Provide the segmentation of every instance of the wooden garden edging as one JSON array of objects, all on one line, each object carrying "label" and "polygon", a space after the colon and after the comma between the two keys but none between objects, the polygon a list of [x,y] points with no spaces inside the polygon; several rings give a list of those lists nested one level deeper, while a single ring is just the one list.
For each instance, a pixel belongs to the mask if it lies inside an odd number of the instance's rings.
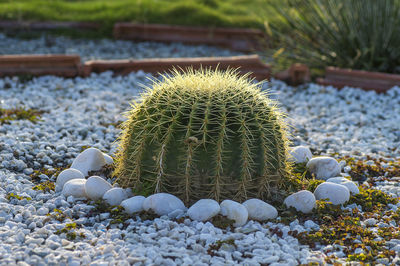
[{"label": "wooden garden edging", "polygon": [[39,76],[44,75],[54,75],[66,77],[74,77],[80,74],[81,70],[81,66],[80,57],[77,55],[0,55],[0,76],[25,75]]},{"label": "wooden garden edging", "polygon": [[36,22],[22,21],[0,21],[0,28],[7,30],[9,29],[16,30],[47,30],[64,29],[68,29],[72,28],[76,30],[95,30],[100,28],[102,26],[98,23],[90,22],[80,22],[60,21],[62,22],[56,21]]},{"label": "wooden garden edging", "polygon": [[178,26],[155,24],[115,23],[113,31],[114,38],[119,39],[132,40],[151,41],[174,42],[179,42],[197,44],[205,44],[223,46],[235,50],[247,52],[256,50],[260,48],[262,42],[267,40],[266,34],[263,31],[255,29],[227,28],[190,27],[188,26]]},{"label": "wooden garden edging", "polygon": [[97,73],[112,70],[116,74],[121,74],[123,75],[135,71],[141,70],[155,74],[161,72],[169,71],[173,68],[180,68],[184,69],[188,67],[193,67],[194,69],[198,69],[202,67],[207,67],[223,69],[232,68],[239,68],[239,72],[244,73],[252,72],[251,76],[259,80],[270,79],[270,66],[262,62],[257,55],[251,55],[250,56],[218,57],[181,58],[157,58],[137,60],[97,60],[85,62],[84,67],[84,76],[88,76],[92,71]]},{"label": "wooden garden edging", "polygon": [[270,75],[270,69],[269,65],[263,63],[257,55],[229,57],[172,58],[157,58],[138,60],[99,60],[89,61],[82,64],[78,55],[2,55],[0,58],[0,76],[25,75],[39,76],[44,75],[53,75],[66,77],[87,76],[92,72],[98,73],[110,70],[119,75],[127,74],[131,72],[140,70],[154,74],[171,70],[175,67],[184,69],[190,66],[197,70],[201,67],[207,67],[223,69],[232,68],[239,68],[240,73],[246,73],[251,72],[253,77],[259,80],[269,79]]},{"label": "wooden garden edging", "polygon": [[400,75],[384,73],[363,71],[359,70],[343,69],[332,67],[326,67],[325,78],[321,78],[317,79],[317,83],[323,85],[331,85],[340,88],[347,86],[354,87],[359,87],[365,90],[374,90],[379,93],[382,93],[397,85],[400,86]]}]

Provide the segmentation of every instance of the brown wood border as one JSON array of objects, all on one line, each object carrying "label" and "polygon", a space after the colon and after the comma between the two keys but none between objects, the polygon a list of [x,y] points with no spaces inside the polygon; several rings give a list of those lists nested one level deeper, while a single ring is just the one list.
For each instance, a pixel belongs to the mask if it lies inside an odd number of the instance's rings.
[{"label": "brown wood border", "polygon": [[155,74],[161,72],[165,72],[175,68],[179,69],[180,68],[184,69],[188,67],[193,67],[194,69],[198,69],[202,67],[207,67],[223,69],[232,68],[238,68],[240,73],[251,73],[251,76],[259,80],[270,79],[270,66],[262,62],[257,55],[251,55],[249,56],[223,57],[210,57],[188,58],[157,58],[137,60],[97,60],[85,62],[84,67],[84,75],[87,75],[92,72],[98,73],[110,70],[114,71],[115,74],[126,74],[130,72],[141,70],[147,72]]},{"label": "brown wood border", "polygon": [[27,75],[39,76],[44,75],[54,75],[68,77],[73,77],[79,75],[81,71],[81,64],[79,55],[66,55],[53,54],[49,55],[0,55],[0,76]]},{"label": "brown wood border", "polygon": [[146,24],[126,23],[123,22],[114,24],[113,34],[116,39],[147,41],[178,42],[197,44],[205,44],[223,46],[235,50],[247,52],[253,51],[262,48],[262,44],[268,40],[267,36],[263,31],[256,29],[226,28],[195,27],[153,24]]},{"label": "brown wood border", "polygon": [[400,86],[400,75],[377,72],[372,72],[360,70],[344,69],[333,67],[327,67],[326,69],[325,78],[317,79],[317,83],[323,85],[331,85],[340,88],[347,86],[353,87],[357,87],[361,88],[365,90],[373,90],[379,93],[385,92],[391,88],[395,86]]}]

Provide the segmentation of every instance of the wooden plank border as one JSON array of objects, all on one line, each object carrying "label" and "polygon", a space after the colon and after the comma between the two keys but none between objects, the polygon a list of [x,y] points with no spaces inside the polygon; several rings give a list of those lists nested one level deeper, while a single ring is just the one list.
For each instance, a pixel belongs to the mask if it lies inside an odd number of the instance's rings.
[{"label": "wooden plank border", "polygon": [[88,76],[93,72],[98,73],[111,70],[117,75],[123,75],[140,70],[154,74],[171,71],[173,68],[182,69],[190,67],[197,69],[204,67],[218,68],[222,69],[233,68],[238,68],[240,73],[251,73],[251,76],[259,80],[270,79],[270,66],[262,62],[257,55],[229,57],[210,57],[188,58],[156,58],[137,60],[95,60],[86,62],[82,64],[78,55],[2,55],[0,58],[0,76],[27,75],[37,76],[46,75],[53,75],[67,77],[84,76]]},{"label": "wooden plank border", "polygon": [[48,75],[53,75],[67,77],[75,77],[81,73],[81,63],[79,55],[73,55],[53,54],[51,55],[0,55],[0,76],[27,75],[37,76]]},{"label": "wooden plank border", "polygon": [[253,51],[262,48],[262,44],[268,40],[267,36],[263,31],[256,29],[226,28],[191,27],[187,26],[181,26],[154,24],[119,23],[118,23],[114,24],[113,33],[114,38],[119,39],[145,41],[179,42],[185,43],[217,45],[240,51],[247,52]]},{"label": "wooden plank border", "polygon": [[203,67],[207,67],[223,69],[232,68],[239,68],[239,73],[251,73],[251,76],[259,80],[269,79],[271,72],[270,66],[261,61],[258,55],[251,55],[250,56],[218,57],[181,58],[157,58],[138,60],[97,60],[85,62],[83,75],[86,76],[93,72],[98,73],[110,70],[114,71],[114,73],[123,75],[131,72],[140,70],[155,74],[168,71],[174,68],[183,69],[190,67],[197,69]]},{"label": "wooden plank border", "polygon": [[395,86],[400,86],[400,75],[377,72],[373,72],[358,70],[335,68],[337,67],[326,67],[325,78],[321,78],[317,79],[317,83],[323,85],[331,85],[340,88],[347,86],[354,87],[358,87],[368,91],[369,90],[373,90],[379,93],[385,92],[391,88]]}]

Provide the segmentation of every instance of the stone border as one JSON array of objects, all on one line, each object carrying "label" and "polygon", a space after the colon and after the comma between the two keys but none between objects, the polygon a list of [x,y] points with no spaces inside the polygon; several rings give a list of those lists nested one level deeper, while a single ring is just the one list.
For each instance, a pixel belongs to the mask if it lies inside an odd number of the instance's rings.
[{"label": "stone border", "polygon": [[373,90],[379,93],[383,93],[395,86],[400,86],[400,75],[377,72],[373,72],[358,70],[346,69],[342,69],[334,67],[326,67],[325,78],[321,78],[317,79],[317,83],[323,85],[331,85],[340,88],[347,86],[355,87],[359,87],[363,89],[368,91]]},{"label": "stone border", "polygon": [[51,55],[0,55],[0,76],[27,75],[37,76],[48,75],[53,75],[67,77],[73,77],[78,76],[81,72],[81,63],[79,55],[62,55],[55,54]]},{"label": "stone border", "polygon": [[39,76],[44,75],[53,75],[67,77],[84,76],[88,76],[93,72],[98,73],[111,70],[117,75],[124,75],[134,71],[140,70],[154,74],[171,70],[175,67],[184,69],[190,67],[197,69],[201,67],[207,67],[224,69],[231,68],[238,68],[241,73],[246,73],[251,72],[251,76],[259,80],[270,79],[270,66],[263,63],[257,55],[228,57],[210,57],[188,58],[157,58],[138,60],[100,60],[88,61],[82,64],[79,55],[2,55],[0,58],[0,76],[25,75]]},{"label": "stone border", "polygon": [[235,50],[246,52],[257,50],[262,47],[262,41],[267,42],[267,36],[263,31],[256,29],[226,28],[218,28],[196,27],[155,24],[118,23],[114,24],[113,34],[116,39],[134,40],[149,41],[178,42],[196,44],[205,44],[223,46]]},{"label": "stone border", "polygon": [[207,67],[223,69],[232,68],[239,68],[239,72],[244,73],[250,72],[251,76],[259,80],[269,79],[271,74],[270,66],[261,61],[258,55],[251,55],[249,56],[219,57],[178,58],[157,58],[138,60],[97,60],[85,62],[83,75],[87,76],[92,72],[98,73],[110,70],[114,71],[114,73],[123,75],[135,71],[141,70],[145,72],[149,72],[155,74],[162,72],[168,71],[174,68],[183,69],[190,67],[197,69],[203,67]]}]

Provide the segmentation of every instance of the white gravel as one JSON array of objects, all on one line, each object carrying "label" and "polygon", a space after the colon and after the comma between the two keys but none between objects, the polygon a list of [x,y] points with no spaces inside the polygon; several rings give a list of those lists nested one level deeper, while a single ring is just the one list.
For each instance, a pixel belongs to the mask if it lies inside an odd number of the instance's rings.
[{"label": "white gravel", "polygon": [[243,54],[239,52],[206,45],[190,45],[179,43],[172,43],[168,44],[155,42],[136,42],[119,40],[105,39],[94,40],[86,39],[78,39],[61,36],[43,35],[39,38],[27,39],[13,38],[0,33],[0,54],[80,54],[82,61],[98,59],[138,59],[159,57],[163,58],[174,57],[196,57],[233,56]]},{"label": "white gravel", "polygon": [[[113,77],[111,72],[93,74],[87,78],[66,79],[48,76],[34,79],[26,83],[19,82],[17,78],[0,78],[0,108],[28,107],[46,111],[37,124],[26,121],[15,121],[0,128],[0,264],[41,265],[88,265],[126,265],[135,263],[149,265],[191,265],[228,264],[255,265],[273,263],[292,265],[314,261],[323,261],[323,252],[311,252],[308,247],[299,245],[297,239],[287,235],[290,230],[305,231],[319,226],[310,221],[305,226],[294,222],[289,226],[273,223],[262,224],[250,221],[243,227],[230,232],[215,227],[210,223],[192,221],[187,218],[182,225],[170,220],[166,216],[150,221],[128,220],[126,229],[121,229],[119,225],[113,225],[107,230],[110,220],[108,213],[92,217],[86,215],[93,207],[71,197],[66,198],[55,192],[43,193],[32,190],[33,184],[28,176],[35,169],[50,168],[70,164],[80,151],[81,146],[92,146],[111,154],[115,151],[114,141],[119,131],[111,124],[124,119],[121,114],[128,109],[129,103],[141,90],[138,84],[147,82],[145,73],[139,72],[123,77]],[[314,152],[326,155],[336,152],[342,155],[349,154],[364,157],[368,155],[394,158],[399,156],[400,88],[394,88],[384,95],[348,88],[338,91],[333,88],[311,84],[307,89],[290,87],[278,81],[274,81],[268,85],[282,105],[282,109],[288,112],[293,129],[293,140],[295,145],[311,146]],[[73,221],[82,226],[74,231],[85,234],[85,238],[78,237],[73,241],[67,240],[65,233],[58,235],[54,233]],[[225,244],[212,256],[206,253],[211,243],[232,238],[236,246]],[[71,218],[60,222],[45,215],[56,208]],[[5,199],[8,193],[33,198],[29,200]],[[279,238],[271,229],[277,227],[284,233]],[[41,175],[42,180],[48,180],[52,177]]]}]

